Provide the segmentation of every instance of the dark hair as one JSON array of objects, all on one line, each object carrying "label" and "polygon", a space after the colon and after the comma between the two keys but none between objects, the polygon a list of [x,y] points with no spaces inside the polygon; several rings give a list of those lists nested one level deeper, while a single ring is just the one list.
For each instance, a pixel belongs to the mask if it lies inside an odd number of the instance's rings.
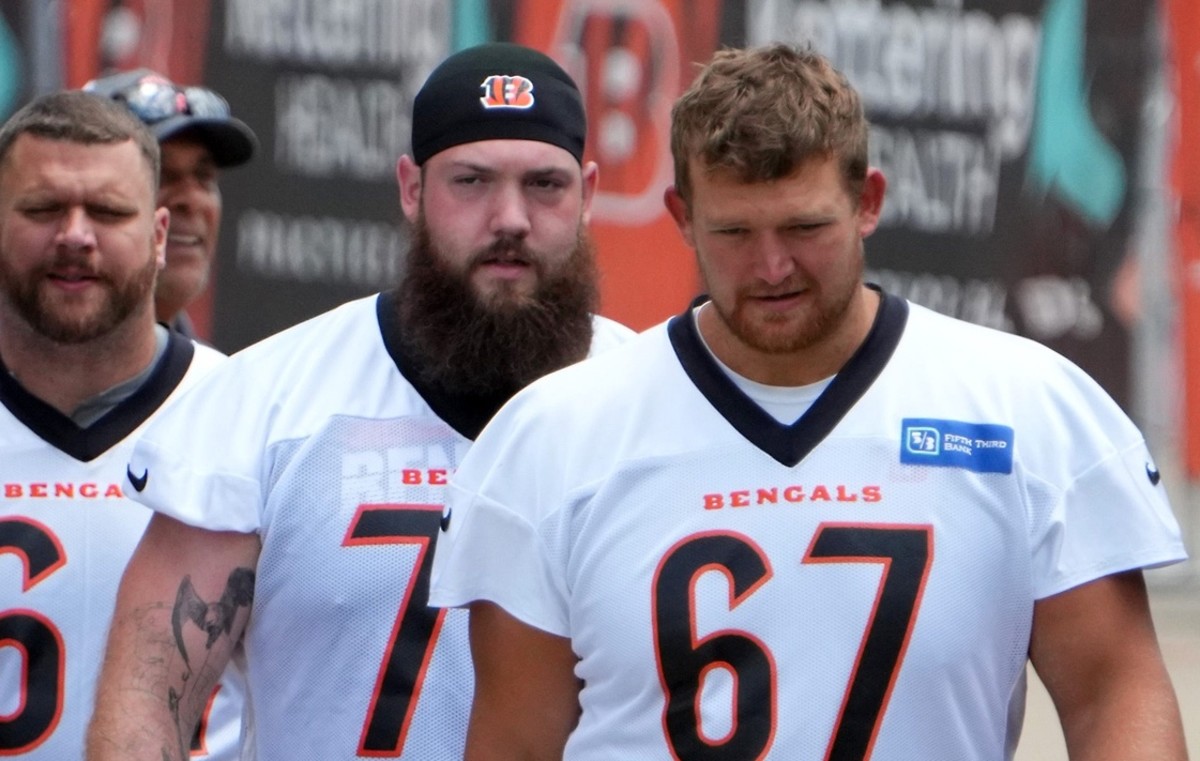
[{"label": "dark hair", "polygon": [[160,150],[157,140],[147,127],[128,110],[116,102],[94,94],[78,91],[61,91],[39,97],[22,107],[0,127],[0,168],[4,166],[15,140],[24,133],[43,138],[89,145],[117,144],[130,140],[135,142],[151,170],[152,190],[156,194],[160,168]]},{"label": "dark hair", "polygon": [[752,49],[724,49],[717,52],[672,109],[671,146],[674,159],[676,189],[687,203],[691,200],[690,158],[698,157],[707,169],[728,169],[749,183],[787,177],[808,159],[820,156],[837,156],[848,191],[857,198],[867,171],[867,123],[858,94],[828,60],[814,52],[779,43]]}]

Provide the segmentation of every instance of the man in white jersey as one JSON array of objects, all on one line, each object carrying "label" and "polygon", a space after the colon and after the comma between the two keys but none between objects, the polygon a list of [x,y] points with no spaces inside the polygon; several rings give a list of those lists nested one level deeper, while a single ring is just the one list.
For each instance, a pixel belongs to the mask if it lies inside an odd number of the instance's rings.
[{"label": "man in white jersey", "polygon": [[512,759],[788,759],[986,761],[1012,757],[1023,716],[1025,666],[1031,660],[1058,706],[1071,759],[1184,759],[1179,710],[1156,644],[1140,568],[1183,559],[1181,537],[1141,434],[1097,385],[1066,360],[1031,342],[935,314],[863,284],[863,240],[878,224],[886,180],[867,164],[867,126],[857,94],[822,57],[783,46],[719,52],[673,110],[674,183],[665,204],[697,257],[709,296],[690,310],[602,357],[550,375],[527,388],[495,416],[453,477],[431,580],[433,605],[470,606],[476,689],[466,759]]},{"label": "man in white jersey", "polygon": [[[211,676],[233,655],[248,671],[247,759],[459,758],[462,753],[473,685],[464,611],[439,611],[426,606],[429,572],[448,476],[496,408],[531,380],[628,338],[629,330],[594,315],[597,279],[586,225],[597,181],[596,164],[583,160],[585,120],[580,93],[568,75],[548,57],[520,45],[489,44],[454,54],[433,71],[414,101],[412,154],[398,161],[401,206],[414,231],[404,281],[393,290],[344,305],[238,353],[138,442],[129,470],[145,484],[138,497],[158,511],[123,581],[89,741],[89,759],[159,759],[176,722],[189,723]],[[188,600],[201,615],[190,618],[176,600]],[[185,432],[193,446],[176,444]]]},{"label": "man in white jersey", "polygon": [[[0,430],[4,493],[0,505],[0,684],[0,755],[53,760],[80,758],[120,576],[152,513],[129,498],[126,467],[136,433],[221,360],[221,355],[155,323],[154,284],[164,259],[169,213],[155,204],[160,152],[153,135],[122,107],[89,93],[69,92],[40,97],[12,116],[0,130]],[[240,702],[223,688],[202,732],[173,739],[175,745],[209,759],[236,759],[240,737]],[[210,707],[211,685],[204,701]]]}]

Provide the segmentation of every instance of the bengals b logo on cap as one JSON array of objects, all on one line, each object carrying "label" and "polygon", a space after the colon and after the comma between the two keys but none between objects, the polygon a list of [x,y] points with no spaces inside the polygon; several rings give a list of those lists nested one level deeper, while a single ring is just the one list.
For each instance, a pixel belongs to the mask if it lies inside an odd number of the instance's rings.
[{"label": "bengals b logo on cap", "polygon": [[483,94],[479,100],[486,109],[508,108],[519,109],[528,109],[534,105],[533,84],[528,78],[522,76],[500,75],[490,75],[481,84]]},{"label": "bengals b logo on cap", "polygon": [[568,151],[578,162],[582,162],[586,139],[587,121],[580,92],[571,76],[545,53],[514,43],[491,42],[464,49],[450,56],[432,71],[414,98],[411,125],[412,157],[419,166],[439,152],[464,143],[491,140],[531,140],[544,142]]}]

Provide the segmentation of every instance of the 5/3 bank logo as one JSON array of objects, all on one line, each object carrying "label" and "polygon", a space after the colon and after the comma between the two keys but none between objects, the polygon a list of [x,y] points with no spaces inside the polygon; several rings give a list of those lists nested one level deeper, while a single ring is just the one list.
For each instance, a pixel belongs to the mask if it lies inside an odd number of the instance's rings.
[{"label": "5/3 bank logo", "polygon": [[939,431],[935,428],[919,426],[914,426],[905,429],[907,451],[913,454],[935,456],[941,454],[941,437]]},{"label": "5/3 bank logo", "polygon": [[980,473],[1009,474],[1013,471],[1015,432],[1009,425],[926,418],[905,418],[902,422],[900,462],[909,465],[957,468]]}]

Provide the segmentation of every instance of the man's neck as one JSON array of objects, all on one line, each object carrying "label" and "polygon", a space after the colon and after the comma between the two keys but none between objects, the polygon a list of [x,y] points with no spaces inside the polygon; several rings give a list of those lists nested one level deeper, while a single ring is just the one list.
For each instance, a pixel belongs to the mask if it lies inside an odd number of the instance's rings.
[{"label": "man's neck", "polygon": [[[0,330],[0,356],[11,375],[29,392],[68,417],[85,402],[145,371],[154,360],[156,353],[155,325],[152,314],[148,312],[143,316],[133,317],[104,336],[78,344],[63,344],[46,339],[23,325]],[[12,321],[12,315],[5,314],[4,322]]]}]

